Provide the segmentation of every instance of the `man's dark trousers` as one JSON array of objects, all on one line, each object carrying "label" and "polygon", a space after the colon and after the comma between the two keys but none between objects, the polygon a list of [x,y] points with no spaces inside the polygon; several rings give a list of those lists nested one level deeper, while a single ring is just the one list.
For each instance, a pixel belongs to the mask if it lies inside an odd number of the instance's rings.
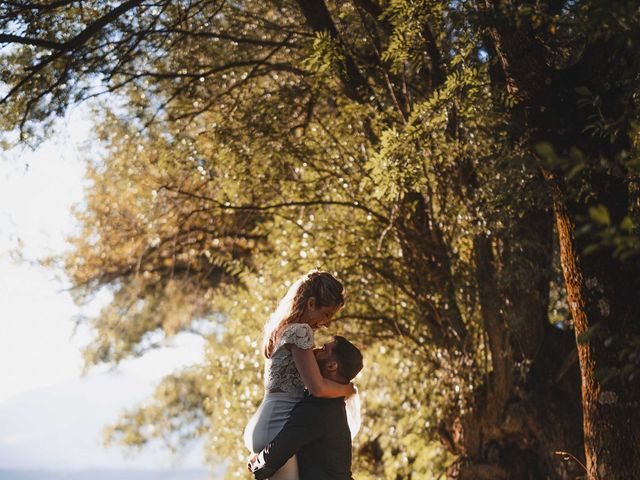
[{"label": "man's dark trousers", "polygon": [[260,455],[254,475],[257,480],[267,479],[293,455],[297,454],[300,480],[352,480],[351,471],[351,461],[352,457],[350,432],[347,421],[344,398],[325,399],[307,396],[294,408],[288,421],[272,442],[267,445]]}]

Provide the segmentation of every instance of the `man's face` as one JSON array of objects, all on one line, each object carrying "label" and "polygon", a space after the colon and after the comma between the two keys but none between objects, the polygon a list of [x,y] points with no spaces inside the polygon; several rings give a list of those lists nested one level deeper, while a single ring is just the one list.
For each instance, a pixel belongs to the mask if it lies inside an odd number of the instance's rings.
[{"label": "man's face", "polygon": [[328,362],[333,361],[335,362],[336,360],[333,353],[333,350],[336,344],[335,340],[325,344],[322,347],[313,349],[313,352],[315,356],[321,370],[324,375],[324,368]]}]

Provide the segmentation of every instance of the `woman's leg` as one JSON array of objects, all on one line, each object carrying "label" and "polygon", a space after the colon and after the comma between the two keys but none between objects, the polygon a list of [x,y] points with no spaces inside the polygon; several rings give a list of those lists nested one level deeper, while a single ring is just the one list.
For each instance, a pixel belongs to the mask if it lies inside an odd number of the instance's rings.
[{"label": "woman's leg", "polygon": [[[245,429],[244,436],[245,444],[249,450],[255,453],[260,452],[277,434],[282,428],[288,418],[293,407],[297,403],[298,399],[292,399],[286,396],[267,395],[256,412],[251,419]],[[299,480],[297,460],[293,455],[269,480]]]},{"label": "woman's leg", "polygon": [[272,438],[273,433],[270,427],[272,421],[275,402],[264,400],[261,404],[246,426],[244,433],[244,443],[247,448],[254,453],[260,452]]}]

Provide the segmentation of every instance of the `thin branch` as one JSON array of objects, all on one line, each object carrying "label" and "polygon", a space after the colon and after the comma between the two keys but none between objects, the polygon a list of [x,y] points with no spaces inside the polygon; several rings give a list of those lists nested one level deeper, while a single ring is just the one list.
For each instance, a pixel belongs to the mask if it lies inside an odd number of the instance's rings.
[{"label": "thin branch", "polygon": [[282,208],[307,206],[330,205],[341,206],[358,210],[364,211],[374,216],[381,222],[389,222],[384,216],[358,203],[344,201],[326,200],[293,201],[277,203],[269,205],[237,205],[225,204],[212,198],[169,186],[163,186],[159,188],[162,189],[213,203],[220,209],[256,211],[267,211]]},{"label": "thin branch", "polygon": [[266,62],[262,59],[254,60],[231,62],[211,68],[207,71],[188,73],[160,72],[148,71],[138,72],[124,71],[119,73],[133,79],[148,77],[158,79],[193,78],[197,79],[202,77],[206,77],[229,70],[234,68],[252,66],[264,66],[279,71],[285,71],[301,75],[308,75],[306,72],[286,63],[272,63]]},{"label": "thin branch", "polygon": [[152,34],[158,33],[161,34],[168,34],[175,33],[186,36],[228,40],[239,43],[261,46],[272,47],[277,47],[300,48],[299,44],[289,43],[288,39],[292,34],[288,34],[287,39],[281,41],[273,40],[266,40],[257,38],[236,36],[231,35],[219,32],[194,32],[182,29],[166,29],[153,30],[148,33]]},{"label": "thin branch", "polygon": [[49,2],[45,4],[32,3],[28,3],[5,0],[4,4],[24,10],[35,10],[40,11],[55,9],[64,6],[70,5],[74,3],[79,0],[61,0],[54,2]]},{"label": "thin branch", "polygon": [[63,43],[62,47],[39,63],[32,68],[31,71],[0,100],[0,104],[3,104],[39,72],[51,63],[62,56],[63,54],[81,46],[89,40],[89,39],[103,28],[114,21],[122,15],[142,3],[145,0],[129,0],[88,25],[84,30],[71,39]]},{"label": "thin branch", "polygon": [[422,35],[425,41],[425,46],[431,61],[432,67],[432,88],[436,88],[442,84],[445,79],[445,75],[442,56],[437,45],[436,40],[428,23],[426,20],[422,30]]},{"label": "thin branch", "polygon": [[0,33],[0,43],[15,43],[27,45],[37,46],[56,50],[60,50],[64,48],[64,44],[59,42],[35,38],[28,37],[24,37],[17,35]]}]

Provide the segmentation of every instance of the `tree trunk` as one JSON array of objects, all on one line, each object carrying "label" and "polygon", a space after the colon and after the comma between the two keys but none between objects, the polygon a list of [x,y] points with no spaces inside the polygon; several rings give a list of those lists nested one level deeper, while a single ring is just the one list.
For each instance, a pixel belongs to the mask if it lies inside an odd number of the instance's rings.
[{"label": "tree trunk", "polygon": [[617,225],[630,211],[628,176],[620,167],[607,171],[601,165],[603,160],[613,163],[620,153],[629,149],[627,132],[618,135],[615,141],[606,136],[590,135],[585,128],[592,123],[592,110],[579,106],[578,89],[595,92],[609,116],[624,125],[628,111],[625,106],[630,94],[625,88],[610,88],[631,74],[620,69],[633,67],[622,60],[632,54],[634,42],[611,38],[598,39],[586,45],[579,61],[562,69],[551,68],[532,28],[524,21],[518,26],[498,22],[490,31],[506,78],[508,89],[522,101],[515,113],[531,133],[531,143],[549,142],[560,157],[568,157],[571,149],[577,147],[592,164],[593,171],[581,174],[580,188],[567,184],[562,169],[556,166],[544,166],[543,173],[551,190],[561,254],[561,263],[574,325],[581,371],[584,443],[589,480],[624,480],[638,478],[640,470],[640,384],[623,383],[623,376],[608,375],[620,371],[621,363],[618,357],[623,340],[640,334],[640,303],[637,298],[640,287],[640,270],[638,262],[614,259],[612,248],[602,248],[586,256],[584,248],[600,240],[589,235],[576,235],[577,228],[587,224],[589,206],[604,205],[608,209],[613,225]]},{"label": "tree trunk", "polygon": [[[498,410],[492,402],[493,395],[488,394],[491,382],[479,390],[469,412],[457,420],[452,426],[441,426],[441,434],[451,451],[461,456],[462,461],[449,472],[449,478],[475,480],[572,480],[585,473],[579,464],[584,462],[581,454],[583,434],[581,426],[581,412],[578,392],[579,374],[577,362],[563,375],[558,376],[562,362],[555,361],[555,369],[547,369],[548,364],[543,366],[545,373],[523,387],[504,392],[508,397],[503,407]],[[573,337],[550,326],[545,333],[545,342],[540,351],[540,361],[545,364],[548,359],[561,359],[573,346]],[[567,459],[555,452],[567,452],[576,458]]]},{"label": "tree trunk", "polygon": [[[450,472],[450,478],[480,480],[484,479],[527,480],[547,479],[556,480],[574,479],[581,473],[582,445],[581,411],[579,400],[579,370],[574,356],[575,346],[571,332],[561,330],[549,324],[546,309],[548,297],[543,294],[549,287],[540,288],[540,284],[549,281],[547,272],[551,261],[551,252],[545,249],[551,237],[551,231],[543,225],[549,221],[549,215],[539,211],[536,220],[530,215],[515,224],[514,232],[520,239],[506,240],[513,244],[506,248],[499,259],[494,258],[494,249],[486,237],[478,237],[474,243],[479,300],[492,361],[492,373],[477,394],[469,412],[461,417],[458,424],[448,429],[454,442],[452,450],[463,458],[463,462]],[[565,461],[558,451],[569,452],[580,461]],[[531,361],[531,368],[522,367],[522,361]],[[530,343],[521,343],[528,336],[533,336]],[[495,269],[494,264],[501,264],[500,273]],[[511,302],[504,302],[507,294]]]},{"label": "tree trunk", "polygon": [[[621,263],[613,257],[611,250],[606,248],[594,254],[584,255],[585,242],[576,240],[574,219],[580,212],[571,212],[577,207],[566,200],[561,189],[561,182],[548,172],[547,177],[552,187],[563,269],[570,309],[573,317],[582,374],[582,400],[584,412],[584,442],[589,480],[629,480],[637,478],[640,470],[640,385],[627,383],[621,378],[614,378],[605,382],[603,374],[620,370],[620,341],[629,335],[640,335],[640,305],[637,300],[640,284],[634,265]],[[626,211],[626,205],[609,205],[615,218]],[[619,212],[612,211],[617,207]]]}]

